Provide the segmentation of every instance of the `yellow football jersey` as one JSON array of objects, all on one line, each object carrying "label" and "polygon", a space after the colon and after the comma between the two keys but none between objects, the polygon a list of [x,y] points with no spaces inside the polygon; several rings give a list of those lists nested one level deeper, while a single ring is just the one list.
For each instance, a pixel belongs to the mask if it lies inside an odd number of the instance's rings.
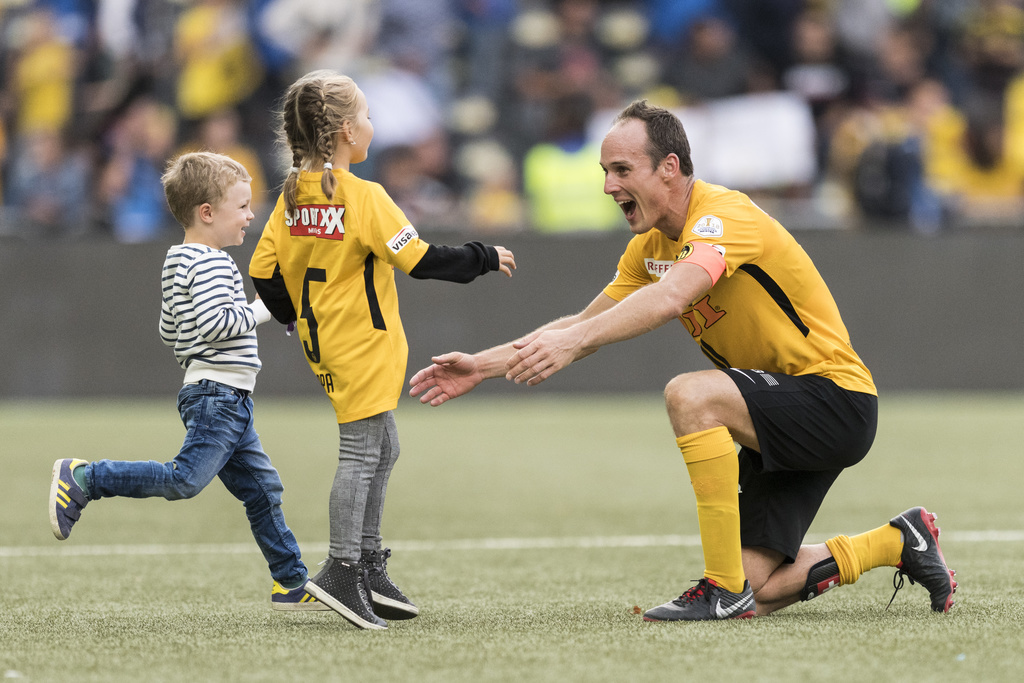
[{"label": "yellow football jersey", "polygon": [[253,278],[269,279],[278,267],[297,315],[296,328],[308,361],[333,404],[339,423],[350,422],[396,408],[403,387],[409,349],[399,314],[394,266],[407,273],[417,264],[429,248],[379,184],[365,181],[342,169],[333,170],[339,183],[332,202],[320,191],[320,172],[302,172],[298,180],[296,215],[288,215],[280,197],[256,248],[248,271]]},{"label": "yellow football jersey", "polygon": [[714,286],[679,317],[710,361],[720,368],[737,367],[796,375],[817,374],[828,378],[845,389],[876,395],[872,376],[851,345],[848,333],[831,293],[807,254],[790,233],[743,194],[698,180],[694,184],[686,225],[680,238],[674,241],[656,229],[632,238],[619,262],[617,275],[603,292],[619,302],[638,289],[657,280],[674,264],[688,242],[703,242],[715,248],[725,259],[726,269]]}]

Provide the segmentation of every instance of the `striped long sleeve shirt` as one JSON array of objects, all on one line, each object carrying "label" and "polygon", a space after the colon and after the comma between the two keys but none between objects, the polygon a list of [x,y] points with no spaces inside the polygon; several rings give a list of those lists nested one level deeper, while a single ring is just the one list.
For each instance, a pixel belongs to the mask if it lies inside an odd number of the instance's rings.
[{"label": "striped long sleeve shirt", "polygon": [[185,370],[185,384],[208,379],[251,392],[260,366],[255,329],[257,325],[270,319],[270,314],[261,300],[247,303],[241,276],[232,258],[222,250],[198,244],[191,243],[173,246],[168,250],[162,272],[162,302],[159,331],[163,343],[173,348],[177,361]]}]

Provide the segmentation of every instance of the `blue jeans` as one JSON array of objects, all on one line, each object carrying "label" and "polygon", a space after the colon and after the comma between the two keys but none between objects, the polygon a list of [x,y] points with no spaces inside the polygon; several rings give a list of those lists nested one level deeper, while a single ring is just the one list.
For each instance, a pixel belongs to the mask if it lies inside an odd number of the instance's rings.
[{"label": "blue jeans", "polygon": [[253,422],[253,404],[248,392],[209,380],[203,380],[197,384],[184,385],[178,395],[178,409],[187,432],[182,448],[171,462],[99,460],[86,466],[85,478],[90,500],[116,496],[139,498],[158,497],[174,500],[190,498],[199,494],[217,475],[231,494],[243,502],[254,537],[268,563],[272,577],[279,582],[291,585],[304,580],[307,575],[296,540],[285,522],[281,506],[283,487],[280,477],[263,448]]}]

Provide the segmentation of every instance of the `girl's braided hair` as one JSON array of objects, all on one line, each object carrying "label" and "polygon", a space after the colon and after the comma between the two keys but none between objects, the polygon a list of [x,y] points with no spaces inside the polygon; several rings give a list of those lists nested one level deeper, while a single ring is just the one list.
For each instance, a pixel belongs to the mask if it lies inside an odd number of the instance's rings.
[{"label": "girl's braided hair", "polygon": [[[333,162],[337,138],[346,120],[352,121],[356,114],[357,85],[350,77],[328,70],[319,70],[308,73],[291,85],[285,93],[279,114],[282,142],[291,152],[292,169],[285,180],[283,190],[286,211],[293,212],[297,209],[297,189],[298,169],[311,170]],[[327,199],[332,199],[338,182],[330,168],[324,168],[321,178],[321,188]]]}]

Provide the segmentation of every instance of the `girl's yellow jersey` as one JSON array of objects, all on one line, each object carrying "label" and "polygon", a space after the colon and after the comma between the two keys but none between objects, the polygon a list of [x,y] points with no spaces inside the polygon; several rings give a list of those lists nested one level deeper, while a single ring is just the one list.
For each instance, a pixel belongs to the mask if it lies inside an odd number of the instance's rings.
[{"label": "girl's yellow jersey", "polygon": [[359,178],[342,169],[333,170],[339,182],[332,202],[321,192],[319,172],[300,172],[297,188],[298,209],[293,216],[286,212],[280,197],[252,257],[249,273],[252,278],[272,279],[279,269],[297,316],[296,326],[307,360],[333,404],[339,423],[351,422],[395,408],[402,391],[409,349],[401,321],[394,277],[395,266],[409,274],[429,248],[381,186]]},{"label": "girl's yellow jersey", "polygon": [[619,262],[615,278],[603,291],[618,302],[640,288],[656,281],[678,260],[688,242],[704,242],[724,256],[726,270],[709,291],[679,317],[707,357],[719,368],[735,367],[796,375],[817,374],[828,378],[844,389],[877,395],[871,374],[851,346],[849,335],[830,291],[807,254],[790,233],[743,194],[698,180],[694,184],[686,225],[678,241],[655,229],[632,238]]}]

